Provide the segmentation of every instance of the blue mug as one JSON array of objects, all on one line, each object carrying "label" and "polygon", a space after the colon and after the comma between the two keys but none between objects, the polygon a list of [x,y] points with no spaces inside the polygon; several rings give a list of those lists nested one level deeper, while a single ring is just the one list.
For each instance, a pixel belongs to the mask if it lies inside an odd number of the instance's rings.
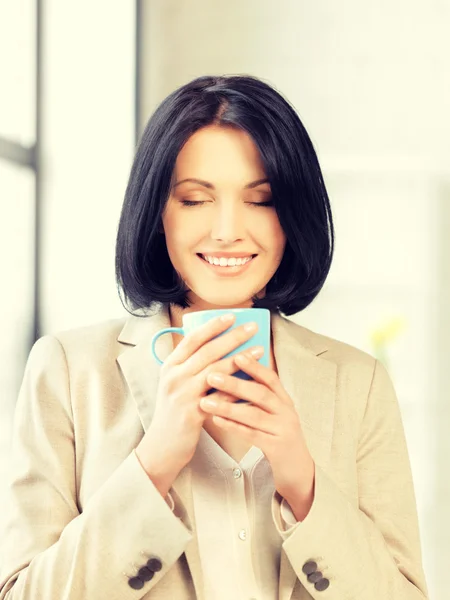
[{"label": "blue mug", "polygon": [[[261,345],[264,349],[264,355],[257,361],[265,366],[269,366],[271,343],[270,344],[271,329],[270,310],[262,308],[237,308],[235,309],[220,309],[196,311],[184,314],[182,318],[183,322],[183,327],[170,327],[162,329],[153,336],[151,344],[152,353],[156,361],[161,365],[164,364],[157,355],[155,349],[156,342],[159,337],[166,333],[176,333],[182,335],[188,334],[212,319],[217,318],[223,314],[234,313],[235,319],[231,326],[230,326],[217,336],[218,337],[231,330],[248,322],[256,322],[258,327],[254,335],[243,344],[221,358],[227,358],[233,355],[244,351],[256,345]],[[232,375],[245,380],[252,380],[251,376],[243,371],[239,370]],[[215,388],[211,388],[207,391],[207,395],[217,391]],[[236,403],[247,403],[247,400],[237,399]]]}]

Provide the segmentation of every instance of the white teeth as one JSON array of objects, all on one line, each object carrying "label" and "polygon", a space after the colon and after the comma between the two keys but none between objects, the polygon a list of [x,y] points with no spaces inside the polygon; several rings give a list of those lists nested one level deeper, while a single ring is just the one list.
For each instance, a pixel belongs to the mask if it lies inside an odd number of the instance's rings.
[{"label": "white teeth", "polygon": [[224,257],[219,258],[217,257],[201,255],[205,260],[211,264],[221,266],[237,266],[245,264],[254,258],[252,256],[248,257],[240,258],[230,258],[228,259]]}]

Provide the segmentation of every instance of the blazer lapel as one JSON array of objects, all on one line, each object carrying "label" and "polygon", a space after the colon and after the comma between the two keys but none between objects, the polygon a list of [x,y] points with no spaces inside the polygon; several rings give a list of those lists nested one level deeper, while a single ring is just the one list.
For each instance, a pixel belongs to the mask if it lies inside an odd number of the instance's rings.
[{"label": "blazer lapel", "polygon": [[[336,364],[321,357],[328,350],[324,338],[276,313],[272,313],[271,324],[274,353],[280,380],[295,404],[309,450],[316,463],[326,471],[330,458],[333,428],[336,379]],[[149,317],[129,316],[117,340],[127,346],[117,359],[136,406],[144,431],[149,427],[153,416],[159,379],[160,367],[153,358],[151,351],[151,339],[156,332],[171,325],[167,304],[159,304],[155,312]],[[202,587],[201,566],[197,541],[191,487],[191,471],[189,463],[181,471],[172,486],[178,514],[185,525],[193,532],[193,536],[185,551],[186,558],[194,583],[198,597],[202,599]],[[281,600],[289,600],[296,580],[296,575],[283,551],[281,555],[279,588]],[[156,345],[158,355],[163,362],[173,350],[172,335],[167,334],[160,337]]]}]

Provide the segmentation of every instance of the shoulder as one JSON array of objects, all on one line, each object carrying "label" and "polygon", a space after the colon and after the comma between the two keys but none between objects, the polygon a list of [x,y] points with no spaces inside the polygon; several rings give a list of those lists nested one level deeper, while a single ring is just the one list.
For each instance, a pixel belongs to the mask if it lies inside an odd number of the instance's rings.
[{"label": "shoulder", "polygon": [[277,321],[286,333],[294,337],[298,343],[310,352],[317,356],[327,354],[327,359],[335,360],[341,362],[355,361],[367,364],[372,364],[375,359],[371,354],[355,346],[344,341],[318,332],[308,328],[284,316],[278,315]]},{"label": "shoulder", "polygon": [[118,341],[118,337],[126,322],[128,317],[123,317],[96,322],[92,324],[51,332],[39,338],[35,343],[32,350],[32,354],[40,356],[50,360],[57,355],[64,355],[68,363],[75,361],[90,365],[101,356],[107,361],[116,358],[122,346]]},{"label": "shoulder", "polygon": [[129,317],[120,317],[101,321],[91,324],[69,329],[60,330],[50,334],[61,342],[62,346],[69,347],[78,344],[85,344],[88,342],[98,344],[116,343],[120,333],[126,322]]},{"label": "shoulder", "polygon": [[306,349],[311,355],[336,364],[338,368],[352,367],[361,369],[373,374],[377,360],[374,356],[358,347],[341,340],[315,331],[297,323],[292,320],[282,316],[283,326],[302,348]]}]

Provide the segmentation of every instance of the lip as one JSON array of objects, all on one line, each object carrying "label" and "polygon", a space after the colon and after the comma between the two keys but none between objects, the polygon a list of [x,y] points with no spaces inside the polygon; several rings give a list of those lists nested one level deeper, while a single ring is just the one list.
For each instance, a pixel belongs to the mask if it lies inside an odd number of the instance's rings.
[{"label": "lip", "polygon": [[249,261],[243,265],[238,265],[231,267],[222,267],[219,265],[212,265],[207,261],[198,253],[197,256],[202,263],[207,267],[208,267],[215,273],[220,276],[225,277],[231,277],[240,275],[246,271],[254,261],[258,255],[255,256]]}]

